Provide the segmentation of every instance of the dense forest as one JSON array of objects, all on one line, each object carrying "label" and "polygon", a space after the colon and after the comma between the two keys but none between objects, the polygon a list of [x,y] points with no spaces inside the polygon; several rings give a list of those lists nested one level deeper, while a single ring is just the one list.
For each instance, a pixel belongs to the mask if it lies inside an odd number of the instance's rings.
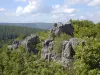
[{"label": "dense forest", "polygon": [[[92,21],[84,20],[70,20],[74,28],[74,36],[79,39],[82,39],[86,41],[86,46],[82,46],[81,44],[75,48],[75,52],[74,61],[72,67],[69,68],[61,65],[61,64],[54,61],[51,61],[49,62],[46,60],[41,59],[41,55],[42,43],[48,36],[49,32],[47,31],[42,31],[35,29],[19,27],[16,27],[0,26],[0,36],[1,40],[5,40],[12,39],[12,35],[15,36],[16,34],[16,39],[20,40],[21,38],[18,37],[29,35],[30,33],[34,33],[36,32],[38,33],[36,33],[39,37],[41,42],[36,45],[36,49],[40,52],[37,53],[39,54],[29,53],[25,50],[23,46],[15,50],[9,51],[7,50],[7,46],[6,42],[2,48],[0,48],[0,74],[3,75],[100,75],[100,23],[98,23],[94,24]],[[71,38],[70,37],[69,35],[63,35],[62,37],[56,38],[57,42],[55,46],[55,48],[59,48],[58,50],[61,48],[60,43],[59,45],[60,40],[67,38]],[[4,35],[5,37],[5,38],[3,37]],[[39,32],[36,31],[41,31]],[[15,38],[14,36],[13,39]]]},{"label": "dense forest", "polygon": [[0,25],[4,25],[11,26],[11,25],[16,26],[22,26],[34,28],[47,29],[48,29],[52,28],[53,24],[54,23],[47,23],[41,22],[38,22],[34,23],[0,23]]},{"label": "dense forest", "polygon": [[0,25],[0,46],[4,45],[3,44],[3,43],[7,43],[9,44],[13,41],[15,41],[13,40],[17,38],[17,37],[21,38],[25,39],[24,38],[32,33],[36,33],[41,31],[45,31],[46,30],[36,28],[32,28],[19,26],[10,26],[4,25]]}]

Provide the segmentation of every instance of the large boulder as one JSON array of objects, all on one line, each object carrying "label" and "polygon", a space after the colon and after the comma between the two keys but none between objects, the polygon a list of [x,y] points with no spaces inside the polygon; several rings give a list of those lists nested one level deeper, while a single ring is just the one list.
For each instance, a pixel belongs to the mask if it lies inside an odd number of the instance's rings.
[{"label": "large boulder", "polygon": [[42,51],[41,52],[41,56],[43,59],[47,59],[49,61],[52,59],[56,58],[55,57],[54,53],[51,52],[52,48],[53,50],[54,41],[50,39],[48,39],[44,41],[42,45],[43,45]]},{"label": "large boulder", "polygon": [[54,36],[58,36],[62,33],[65,33],[72,36],[73,37],[74,37],[74,33],[73,35],[74,29],[71,23],[67,23],[65,24],[61,24],[57,26],[58,25],[54,26],[55,27],[50,30],[51,34],[56,35]]},{"label": "large boulder", "polygon": [[65,41],[63,42],[62,55],[62,59],[61,59],[63,63],[67,65],[68,66],[70,66],[74,58],[73,56],[75,55],[75,52],[73,48],[71,43],[69,42],[71,41]]},{"label": "large boulder", "polygon": [[68,58],[69,59],[73,58],[73,57],[75,53],[71,43],[68,41],[64,41],[62,51],[62,58],[65,57],[63,58]]},{"label": "large boulder", "polygon": [[13,41],[12,45],[8,45],[8,50],[11,50],[16,49],[20,46],[24,46],[25,50],[28,50],[26,51],[31,52],[38,53],[38,49],[37,51],[35,48],[37,44],[38,42],[39,44],[39,37],[37,35],[31,34],[31,35],[25,38],[24,40],[20,41]]},{"label": "large boulder", "polygon": [[21,43],[21,45],[23,45],[28,52],[32,52],[37,53],[38,52],[35,48],[36,46],[39,42],[39,37],[37,35],[31,34],[31,35],[25,38]]},{"label": "large boulder", "polygon": [[16,44],[12,44],[14,45],[8,45],[8,50],[13,50],[18,48],[19,46]]},{"label": "large boulder", "polygon": [[16,49],[20,46],[20,42],[16,40],[15,39],[11,45],[8,45],[8,50],[12,50]]}]

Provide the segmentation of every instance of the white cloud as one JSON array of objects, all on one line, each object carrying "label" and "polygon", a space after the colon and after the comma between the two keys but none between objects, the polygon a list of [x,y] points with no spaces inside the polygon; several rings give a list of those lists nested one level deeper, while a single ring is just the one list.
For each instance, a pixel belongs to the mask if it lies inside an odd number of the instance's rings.
[{"label": "white cloud", "polygon": [[90,1],[88,5],[91,6],[100,6],[100,0],[91,0],[91,3]]},{"label": "white cloud", "polygon": [[54,14],[55,15],[52,15],[53,20],[54,19],[57,19],[59,16]]},{"label": "white cloud", "polygon": [[90,13],[92,12],[88,12],[84,14],[84,15],[79,17],[78,19],[83,20],[90,20],[94,22],[100,22],[100,11],[93,11],[95,12]]},{"label": "white cloud", "polygon": [[[44,3],[42,2],[46,0],[27,0],[28,3],[29,4],[24,7],[18,6],[16,10],[16,14],[17,16],[20,15],[27,16],[27,17],[31,15],[32,17],[36,17],[32,20],[42,20],[40,21],[45,20],[46,22],[48,18],[48,22],[49,20],[52,21],[50,20],[54,21],[53,20],[57,22],[58,21],[62,21],[67,20],[71,17],[75,16],[75,13],[73,12],[77,11],[73,8],[70,8],[64,4],[63,5],[57,4],[53,6],[50,6],[50,7],[44,4]],[[28,20],[30,20],[29,17]]]},{"label": "white cloud", "polygon": [[92,0],[63,0],[66,2],[64,3],[71,4],[80,4],[87,3]]},{"label": "white cloud", "polygon": [[53,22],[65,22],[70,20],[68,19],[75,17],[76,14],[53,14],[51,18],[52,18]]},{"label": "white cloud", "polygon": [[[74,16],[72,14],[75,12],[75,9],[74,8],[70,8],[64,4],[64,5],[59,5],[59,4],[56,4],[56,5],[52,6],[49,7],[49,6],[45,5],[45,4],[43,4],[43,1],[45,1],[45,0],[26,0],[28,2],[28,5],[26,5],[25,7],[18,6],[16,10],[16,14],[18,16],[18,15],[23,15],[23,14],[26,15],[26,14],[31,14],[32,16],[33,14],[39,14],[40,12],[41,14],[52,14],[52,15],[59,14],[61,15],[61,14],[69,14],[70,16]],[[71,14],[71,15],[70,14]]]},{"label": "white cloud", "polygon": [[35,11],[36,11],[37,7],[36,3],[37,5],[37,2],[35,1],[31,2],[29,2],[29,4],[23,9],[23,13],[31,13]]},{"label": "white cloud", "polygon": [[0,12],[3,12],[7,10],[3,8],[0,8]]},{"label": "white cloud", "polygon": [[70,14],[75,12],[75,9],[73,8],[69,8],[65,5],[62,6],[58,5],[54,5],[56,6],[52,6],[53,10],[52,13],[57,14]]},{"label": "white cloud", "polygon": [[84,16],[80,16],[79,19],[81,20],[83,20],[88,19]]},{"label": "white cloud", "polygon": [[57,9],[61,7],[60,6],[59,4],[54,5],[56,6],[52,6],[53,9]]},{"label": "white cloud", "polygon": [[68,16],[73,17],[77,14],[73,13],[75,14],[71,14]]},{"label": "white cloud", "polygon": [[65,5],[61,5],[57,4],[58,5],[52,6],[52,10],[53,9],[51,13],[52,15],[52,20],[55,22],[61,22],[68,21],[70,18],[71,17],[75,16],[75,11],[77,11],[73,8],[69,8],[69,7]]},{"label": "white cloud", "polygon": [[52,16],[52,20],[55,22],[63,22],[66,18],[67,16],[64,14],[53,14]]},{"label": "white cloud", "polygon": [[18,6],[16,10],[16,14],[18,15],[19,13],[19,15],[24,14],[28,14],[37,13],[35,12],[39,11],[40,4],[41,0],[25,0],[28,2],[28,6],[27,4],[26,6],[22,8],[20,5],[20,7]]},{"label": "white cloud", "polygon": [[75,12],[75,9],[73,8],[65,8],[63,12],[66,13],[71,13]]},{"label": "white cloud", "polygon": [[18,5],[16,12],[17,17],[19,15],[20,15],[23,10],[23,7],[19,6]]}]

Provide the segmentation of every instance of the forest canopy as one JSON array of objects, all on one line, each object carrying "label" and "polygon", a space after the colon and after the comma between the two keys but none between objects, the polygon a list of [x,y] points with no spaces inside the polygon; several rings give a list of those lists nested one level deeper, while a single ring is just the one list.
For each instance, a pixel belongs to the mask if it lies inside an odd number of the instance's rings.
[{"label": "forest canopy", "polygon": [[27,36],[28,36],[33,33],[36,33],[42,31],[46,31],[44,29],[34,28],[27,27],[21,26],[10,26],[4,25],[0,25],[0,45],[1,47],[3,43],[11,44],[12,41],[14,41],[14,39],[18,38],[23,39]]}]

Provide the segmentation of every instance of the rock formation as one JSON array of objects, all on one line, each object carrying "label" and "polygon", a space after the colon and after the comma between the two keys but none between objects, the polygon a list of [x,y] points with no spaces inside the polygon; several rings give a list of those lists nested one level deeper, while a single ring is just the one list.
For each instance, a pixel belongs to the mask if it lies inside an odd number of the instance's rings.
[{"label": "rock formation", "polygon": [[41,51],[41,56],[43,59],[47,59],[48,61],[53,60],[60,60],[64,63],[67,63],[68,65],[69,61],[72,62],[74,58],[75,52],[73,47],[79,44],[78,43],[78,42],[74,40],[71,40],[74,39],[78,39],[76,38],[71,38],[71,39],[62,41],[62,49],[61,58],[58,57],[57,54],[53,49],[53,45],[55,44],[53,40],[49,40],[49,39],[44,42],[43,44],[42,53]]},{"label": "rock formation", "polygon": [[16,44],[12,44],[14,45],[8,45],[8,50],[13,50],[18,48],[18,45]]},{"label": "rock formation", "polygon": [[29,36],[24,39],[21,43],[21,45],[23,45],[25,49],[29,52],[32,52],[37,53],[37,50],[35,48],[37,43],[38,45],[39,41],[39,37],[37,35],[33,35],[33,34]]},{"label": "rock formation", "polygon": [[[59,36],[61,33],[65,33],[72,36],[72,38],[68,39],[62,41],[62,46],[61,51],[62,51],[60,59],[59,57],[58,57],[56,52],[54,51],[53,47],[55,43],[54,39],[51,40],[52,36],[51,37],[49,36],[50,39],[45,40],[43,43],[43,47],[41,52],[41,56],[43,59],[47,59],[48,61],[53,60],[59,61],[59,60],[64,64],[62,65],[70,66],[72,63],[74,59],[75,51],[74,52],[74,47],[79,45],[80,42],[78,38],[74,38],[74,33],[73,35],[74,31],[74,28],[73,28],[71,23],[67,24],[60,24],[58,27],[57,24],[55,24],[53,29],[50,30],[51,34],[52,34],[56,37],[61,37]],[[84,42],[83,43],[84,45]]]},{"label": "rock formation", "polygon": [[53,55],[53,54],[49,51],[53,49],[53,44],[54,44],[53,40],[49,39],[48,39],[43,42],[43,46],[41,54],[41,56],[43,59],[47,59],[50,60],[51,59]]},{"label": "rock formation", "polygon": [[13,41],[12,45],[8,45],[8,50],[12,50],[16,49],[20,46],[20,42],[15,40],[16,41]]},{"label": "rock formation", "polygon": [[[80,44],[80,43],[81,42],[84,47],[85,45],[85,41],[80,41],[79,40],[78,38],[74,38],[74,34],[72,33],[74,33],[74,29],[71,23],[67,24],[60,24],[58,27],[57,24],[55,24],[53,29],[50,30],[51,34],[52,34],[56,37],[60,37],[61,32],[62,33],[65,33],[72,36],[70,39],[63,40],[61,44],[62,45],[61,48],[61,52],[60,54],[62,55],[58,55],[58,54],[54,47],[55,43],[56,42],[54,38],[52,40],[52,36],[50,34],[49,38],[44,41],[42,45],[43,47],[41,51],[41,58],[49,61],[51,60],[56,61],[60,61],[60,62],[64,64],[62,65],[69,66],[70,66],[74,60],[74,58],[75,52],[74,47]],[[18,41],[14,41],[11,46],[10,44],[8,47],[9,50],[17,49],[19,46],[24,46],[25,50],[28,50],[26,51],[31,52],[38,53],[38,52],[35,48],[37,44],[38,42],[39,44],[39,37],[35,35],[31,34],[33,35],[31,35],[27,37],[23,40],[19,42]]]},{"label": "rock formation", "polygon": [[61,59],[63,63],[68,65],[69,66],[72,62],[74,58],[73,56],[75,55],[75,52],[72,46],[72,43],[69,41],[64,41],[63,44],[62,51],[62,55]]},{"label": "rock formation", "polygon": [[39,37],[35,35],[31,34],[31,35],[27,37],[23,40],[19,42],[17,41],[15,41],[11,44],[13,45],[8,45],[8,49],[11,50],[16,49],[20,46],[22,46],[20,45],[24,46],[25,50],[29,51],[27,52],[32,52],[37,53],[38,52],[35,48],[36,45],[39,41]]},{"label": "rock formation", "polygon": [[50,30],[51,34],[56,35],[54,36],[58,36],[62,33],[65,33],[72,36],[73,37],[74,37],[74,33],[73,35],[74,29],[71,23],[65,24],[60,23],[60,25],[56,24],[55,24],[54,28],[53,28]]}]

